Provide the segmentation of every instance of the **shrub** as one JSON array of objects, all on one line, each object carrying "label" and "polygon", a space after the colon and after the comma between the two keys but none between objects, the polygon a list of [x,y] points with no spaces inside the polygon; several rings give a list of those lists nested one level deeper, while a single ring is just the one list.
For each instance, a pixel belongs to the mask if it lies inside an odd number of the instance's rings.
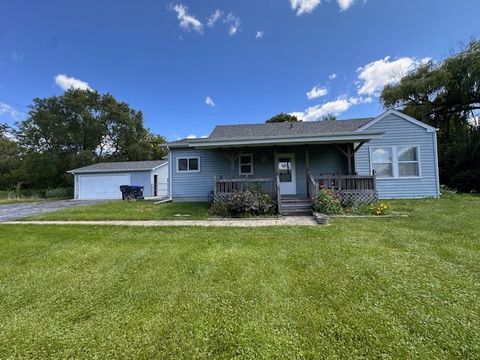
[{"label": "shrub", "polygon": [[250,215],[261,215],[270,214],[274,212],[275,208],[275,203],[269,195],[253,189],[249,189],[244,191],[235,192],[228,203],[230,208],[230,214],[234,216],[243,215],[247,214]]},{"label": "shrub", "polygon": [[47,189],[45,192],[45,198],[72,198],[73,196],[73,189],[70,187],[58,187],[60,188]]},{"label": "shrub", "polygon": [[446,185],[441,185],[440,190],[442,196],[448,196],[457,194],[457,190],[451,188]]},{"label": "shrub", "polygon": [[210,210],[211,214],[215,216],[222,217],[229,217],[230,215],[230,205],[228,202],[218,201],[214,201],[211,205]]},{"label": "shrub", "polygon": [[330,215],[342,213],[342,203],[341,196],[333,190],[326,188],[322,188],[318,193],[315,206],[316,211],[326,215]]}]

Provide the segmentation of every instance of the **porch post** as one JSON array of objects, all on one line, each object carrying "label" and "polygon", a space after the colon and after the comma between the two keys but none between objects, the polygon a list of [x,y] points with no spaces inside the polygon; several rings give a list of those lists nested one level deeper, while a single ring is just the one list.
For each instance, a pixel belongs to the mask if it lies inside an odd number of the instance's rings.
[{"label": "porch post", "polygon": [[309,193],[309,183],[310,165],[309,156],[308,145],[305,145],[305,156],[306,174],[306,183],[307,195],[308,197],[312,194]]},{"label": "porch post", "polygon": [[350,144],[347,144],[347,160],[348,174],[351,175],[352,175],[353,171],[352,166],[352,157],[351,148]]}]

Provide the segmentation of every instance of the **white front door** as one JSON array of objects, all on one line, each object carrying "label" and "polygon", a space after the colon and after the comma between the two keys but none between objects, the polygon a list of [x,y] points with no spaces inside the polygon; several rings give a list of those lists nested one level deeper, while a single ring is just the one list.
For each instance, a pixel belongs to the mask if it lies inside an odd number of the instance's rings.
[{"label": "white front door", "polygon": [[277,154],[276,164],[277,162],[280,184],[280,193],[283,195],[296,195],[296,177],[295,158],[295,154]]}]

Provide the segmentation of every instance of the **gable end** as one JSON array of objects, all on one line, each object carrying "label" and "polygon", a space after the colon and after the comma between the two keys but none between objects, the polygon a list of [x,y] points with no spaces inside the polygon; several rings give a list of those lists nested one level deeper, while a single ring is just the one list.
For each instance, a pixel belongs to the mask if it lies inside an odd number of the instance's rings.
[{"label": "gable end", "polygon": [[380,121],[386,117],[393,114],[399,117],[424,129],[428,132],[436,132],[437,129],[427,124],[401,112],[393,109],[390,109],[378,116],[355,131],[360,132],[366,130]]}]

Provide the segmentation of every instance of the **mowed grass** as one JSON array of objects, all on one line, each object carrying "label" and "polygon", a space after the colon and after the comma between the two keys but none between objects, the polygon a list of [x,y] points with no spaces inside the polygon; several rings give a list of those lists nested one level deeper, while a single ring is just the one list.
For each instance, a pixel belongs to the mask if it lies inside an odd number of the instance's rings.
[{"label": "mowed grass", "polygon": [[170,358],[174,359],[251,358],[294,359],[309,358],[474,359],[480,356],[480,197],[456,196],[439,200],[396,201],[396,208],[409,213],[410,218],[368,219],[335,219],[331,226],[305,227],[234,228],[171,227],[155,228],[92,226],[0,225],[0,358]]},{"label": "mowed grass", "polygon": [[26,220],[58,220],[62,221],[101,220],[154,220],[205,219],[209,217],[209,203],[181,202],[174,202],[157,204],[153,201],[129,201],[113,200],[86,206],[81,206],[33,216],[26,218]]}]

